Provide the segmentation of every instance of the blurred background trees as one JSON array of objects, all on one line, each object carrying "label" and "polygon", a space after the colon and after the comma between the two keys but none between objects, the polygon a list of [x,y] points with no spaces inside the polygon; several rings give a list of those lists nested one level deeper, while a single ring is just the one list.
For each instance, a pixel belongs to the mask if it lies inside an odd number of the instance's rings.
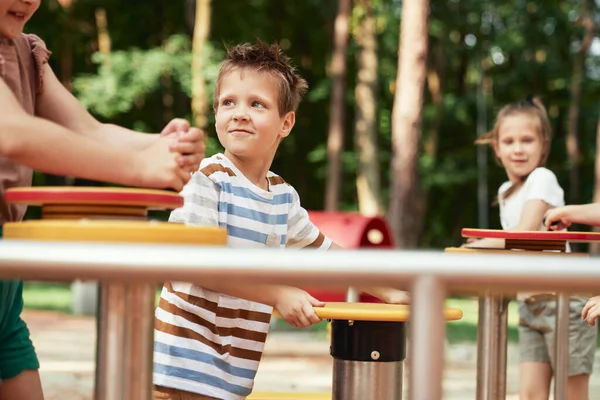
[{"label": "blurred background trees", "polygon": [[[297,2],[276,0],[186,1],[45,0],[26,29],[42,37],[53,52],[51,65],[61,80],[97,118],[147,132],[159,132],[168,120],[178,115],[207,128],[210,152],[221,151],[215,135],[211,103],[217,69],[226,45],[259,40],[279,43],[294,60],[311,89],[300,107],[294,132],[282,143],[272,169],[297,188],[307,209],[324,209],[328,186],[331,208],[388,214],[392,192],[392,113],[396,93],[407,83],[397,84],[399,41],[404,3],[415,0],[311,0]],[[418,96],[404,99],[402,105],[420,109],[415,135],[415,162],[402,174],[415,177],[410,198],[410,229],[401,231],[404,246],[438,248],[459,243],[461,227],[499,227],[498,211],[491,207],[497,188],[506,178],[488,150],[477,150],[472,142],[493,125],[496,111],[505,103],[518,101],[530,94],[539,95],[548,109],[555,135],[548,166],[556,173],[570,203],[592,201],[594,197],[596,142],[600,93],[600,42],[595,38],[600,15],[595,0],[505,1],[449,0],[430,2],[424,40],[428,47],[423,65],[423,104]],[[346,12],[347,34],[334,22]],[[57,177],[35,176],[38,184],[56,182]],[[340,74],[335,59],[342,56],[344,73]],[[411,150],[403,143],[397,143],[396,153]],[[336,148],[327,142],[337,129]],[[401,216],[392,225],[405,226],[406,218]],[[407,128],[398,126],[398,135],[405,135]],[[411,184],[403,178],[396,185]],[[328,162],[340,165],[334,169]]]}]

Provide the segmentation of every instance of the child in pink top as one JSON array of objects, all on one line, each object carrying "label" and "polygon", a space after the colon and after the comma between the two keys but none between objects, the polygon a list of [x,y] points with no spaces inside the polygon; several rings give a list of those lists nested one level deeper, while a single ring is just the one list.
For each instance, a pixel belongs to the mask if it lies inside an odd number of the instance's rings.
[{"label": "child in pink top", "polygon": [[[22,33],[25,24],[38,8],[41,0],[0,0],[0,232],[3,223],[21,220],[25,212],[25,207],[8,205],[4,198],[5,190],[11,187],[31,185],[33,169],[58,175],[72,175],[82,178],[111,182],[124,185],[181,190],[190,177],[190,172],[197,170],[204,155],[203,132],[176,118],[164,128],[161,135],[146,135],[113,125],[101,123],[92,117],[77,100],[60,83],[47,63],[50,53],[40,38]],[[29,337],[29,331],[20,316],[23,305],[22,296],[22,281],[0,281],[0,400],[43,400],[43,395],[38,372],[39,364]]]}]

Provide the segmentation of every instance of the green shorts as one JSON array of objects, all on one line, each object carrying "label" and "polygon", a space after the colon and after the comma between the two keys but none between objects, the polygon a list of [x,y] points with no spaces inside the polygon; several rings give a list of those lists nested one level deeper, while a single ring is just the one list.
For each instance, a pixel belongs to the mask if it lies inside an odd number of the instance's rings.
[{"label": "green shorts", "polygon": [[[519,345],[521,362],[537,362],[550,363],[554,369],[555,357],[555,342],[556,332],[555,328],[557,312],[556,311],[556,300],[542,300],[529,303],[519,301]],[[573,376],[583,374],[591,375],[596,347],[597,327],[589,327],[586,321],[581,319],[581,315],[585,302],[579,299],[571,298],[569,306],[569,312],[568,375]]]},{"label": "green shorts", "polygon": [[[26,370],[35,370],[39,369],[39,363],[32,343],[30,339],[30,334],[25,322],[21,318],[21,314],[23,307],[23,282],[12,280],[0,280],[0,382],[5,379],[9,379],[14,377]],[[0,227],[0,238],[1,236],[1,225]]]}]

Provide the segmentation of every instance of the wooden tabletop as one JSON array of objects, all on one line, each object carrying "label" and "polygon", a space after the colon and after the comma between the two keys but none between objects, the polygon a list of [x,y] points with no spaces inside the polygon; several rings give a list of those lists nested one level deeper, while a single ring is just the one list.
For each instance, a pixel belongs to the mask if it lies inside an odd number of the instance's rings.
[{"label": "wooden tabletop", "polygon": [[98,242],[129,243],[153,243],[226,246],[227,241],[227,232],[224,228],[216,227],[188,226],[180,224],[152,221],[117,221],[95,220],[29,220],[24,222],[3,224],[3,239],[61,241]]},{"label": "wooden tabletop", "polygon": [[[318,317],[323,319],[338,320],[371,321],[394,322],[404,322],[409,320],[409,316],[410,306],[406,305],[383,304],[344,302],[331,302],[322,307],[315,307],[314,309]],[[444,311],[446,320],[460,320],[463,314],[461,309],[447,308]]]},{"label": "wooden tabletop", "polygon": [[7,202],[12,203],[42,206],[49,204],[55,205],[59,204],[78,205],[121,205],[145,207],[149,209],[173,209],[183,206],[183,199],[178,193],[162,190],[104,187],[23,187],[7,189],[5,196]]},{"label": "wooden tabletop", "polygon": [[600,242],[600,233],[596,232],[580,232],[558,231],[510,231],[483,229],[463,228],[462,231],[462,236],[466,238],[495,238],[504,239],[546,241],[558,241],[581,242]]}]

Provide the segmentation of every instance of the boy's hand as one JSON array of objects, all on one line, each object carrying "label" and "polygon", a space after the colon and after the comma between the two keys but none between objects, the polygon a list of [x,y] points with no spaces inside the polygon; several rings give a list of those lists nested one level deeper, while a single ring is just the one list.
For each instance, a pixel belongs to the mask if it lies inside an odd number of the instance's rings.
[{"label": "boy's hand", "polygon": [[186,169],[189,172],[194,172],[198,170],[200,163],[204,157],[204,153],[206,149],[204,141],[204,132],[197,128],[190,126],[189,122],[183,119],[172,119],[161,132],[161,136],[171,136],[175,139],[171,145],[170,150],[175,153],[180,153],[177,159],[179,166]]},{"label": "boy's hand", "polygon": [[582,319],[587,321],[589,326],[595,326],[595,319],[600,316],[600,296],[596,296],[591,298],[590,298],[584,307],[582,313]]},{"label": "boy's hand", "polygon": [[283,319],[289,324],[297,328],[304,328],[322,321],[316,314],[313,307],[322,307],[326,304],[318,300],[313,297],[305,291],[298,288],[290,287],[283,288],[277,297],[274,307]]},{"label": "boy's hand", "polygon": [[561,207],[548,210],[544,216],[543,223],[547,230],[562,230],[568,228],[571,224],[570,219],[566,215],[567,207]]},{"label": "boy's hand", "polygon": [[149,147],[135,155],[136,159],[134,175],[135,179],[134,185],[151,188],[171,188],[179,192],[191,177],[190,172],[179,166],[176,159],[181,154],[171,152],[170,147],[171,143],[171,139],[166,137],[159,137],[157,141]]}]

